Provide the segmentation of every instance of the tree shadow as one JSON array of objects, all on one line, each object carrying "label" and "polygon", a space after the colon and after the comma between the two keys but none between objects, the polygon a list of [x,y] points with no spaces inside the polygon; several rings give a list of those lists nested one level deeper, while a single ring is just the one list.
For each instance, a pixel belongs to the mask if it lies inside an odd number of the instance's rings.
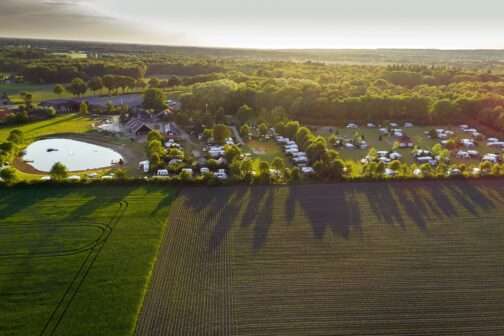
[{"label": "tree shadow", "polygon": [[40,126],[34,127],[36,128],[32,128],[28,131],[32,132],[37,130],[46,128],[68,122],[75,119],[80,118],[80,116],[76,115],[69,115],[68,117],[62,118]]},{"label": "tree shadow", "polygon": [[379,182],[377,183],[360,185],[359,190],[365,193],[372,211],[378,219],[390,225],[398,225],[403,229],[405,229],[405,225],[404,220],[400,212],[400,205],[394,196],[392,188],[390,184],[385,182]]},{"label": "tree shadow", "polygon": [[[214,251],[218,249],[226,238],[231,230],[236,218],[237,218],[242,207],[242,199],[247,192],[247,188],[238,188],[234,189],[230,188],[226,188],[226,190],[222,190],[219,197],[215,197],[213,200],[212,205],[215,211],[207,215],[204,221],[208,227],[209,222],[214,222],[215,224],[211,230],[209,241],[209,250]],[[213,219],[211,221],[209,216]]]},{"label": "tree shadow", "polygon": [[458,215],[458,212],[450,199],[445,192],[443,185],[440,185],[440,182],[429,182],[431,183],[426,183],[421,186],[431,195],[436,206],[443,214],[444,216],[449,217],[454,217]]},{"label": "tree shadow", "polygon": [[[74,191],[73,195],[78,198],[83,198],[83,199],[91,197],[88,201],[67,214],[67,218],[78,218],[82,219],[94,214],[98,209],[107,207],[112,204],[117,204],[126,198],[130,193],[139,188],[140,187],[122,186],[107,186],[108,196],[105,198],[101,192],[97,196],[97,188],[93,186],[90,186],[86,188],[80,188]],[[102,190],[103,186],[98,188]]]},{"label": "tree shadow", "polygon": [[[290,201],[286,203],[286,207],[293,203],[299,203],[312,228],[314,238],[321,240],[326,234],[328,229],[335,235],[348,239],[352,230],[362,234],[362,222],[359,205],[355,197],[355,193],[354,186],[348,185],[313,185],[311,186],[296,186],[289,188],[290,195],[289,196]],[[286,209],[287,213],[292,210]]]},{"label": "tree shadow", "polygon": [[287,224],[291,224],[293,221],[295,217],[296,207],[299,196],[298,193],[299,188],[295,186],[292,186],[288,188],[288,195],[286,200],[285,211],[285,215],[287,223]]},{"label": "tree shadow", "polygon": [[253,224],[257,219],[260,214],[260,206],[268,190],[270,190],[270,187],[259,186],[255,187],[249,187],[249,199],[242,217],[241,223],[241,227],[247,227]]},{"label": "tree shadow", "polygon": [[273,220],[273,210],[274,194],[279,189],[275,188],[269,188],[261,192],[262,195],[259,197],[263,198],[265,193],[266,193],[265,201],[261,209],[256,208],[257,216],[255,222],[253,244],[253,250],[256,254],[265,244],[267,240],[269,229],[272,224]]},{"label": "tree shadow", "polygon": [[427,200],[426,198],[421,196],[419,192],[420,188],[417,186],[403,186],[398,188],[394,188],[401,205],[404,211],[408,218],[414,222],[421,231],[427,232],[428,221],[429,219],[428,212],[429,214],[429,209],[426,202]]},{"label": "tree shadow", "polygon": [[68,187],[56,187],[48,185],[41,186],[34,186],[18,187],[11,189],[2,190],[2,194],[0,197],[0,224],[2,220],[6,220],[11,216],[15,215],[44,200],[43,199],[64,197],[72,191],[72,188]]}]

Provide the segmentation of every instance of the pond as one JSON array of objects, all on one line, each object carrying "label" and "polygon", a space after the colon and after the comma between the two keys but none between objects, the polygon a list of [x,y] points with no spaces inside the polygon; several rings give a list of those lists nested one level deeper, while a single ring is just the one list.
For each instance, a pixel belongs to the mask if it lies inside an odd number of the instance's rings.
[{"label": "pond", "polygon": [[55,163],[60,162],[66,166],[69,171],[79,171],[104,168],[109,167],[123,159],[120,154],[109,148],[88,143],[69,139],[45,139],[34,142],[26,148],[23,160],[39,171],[44,172],[49,172]]}]

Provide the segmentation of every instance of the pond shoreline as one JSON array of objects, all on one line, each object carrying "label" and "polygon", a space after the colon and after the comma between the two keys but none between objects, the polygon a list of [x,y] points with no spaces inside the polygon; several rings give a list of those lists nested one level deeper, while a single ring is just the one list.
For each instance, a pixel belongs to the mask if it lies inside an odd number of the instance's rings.
[{"label": "pond shoreline", "polygon": [[[132,159],[132,154],[122,146],[105,141],[96,139],[96,134],[93,137],[82,134],[63,133],[61,134],[54,134],[37,138],[32,143],[40,140],[61,139],[73,140],[107,148],[116,152],[122,157],[123,165],[116,164],[98,168],[79,170],[72,170],[68,172],[71,174],[79,174],[97,172],[109,169],[125,167],[128,162]],[[48,175],[49,172],[40,171],[34,167],[28,162],[24,161],[21,156],[14,159],[13,164],[14,167],[21,172],[36,175]]]}]

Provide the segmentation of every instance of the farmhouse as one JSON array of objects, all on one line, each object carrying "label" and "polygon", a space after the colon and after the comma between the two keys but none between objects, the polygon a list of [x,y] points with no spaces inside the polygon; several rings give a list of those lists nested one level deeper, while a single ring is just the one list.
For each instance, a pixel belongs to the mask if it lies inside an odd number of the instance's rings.
[{"label": "farmhouse", "polygon": [[142,136],[147,134],[151,131],[153,130],[150,126],[138,119],[134,118],[129,121],[126,125],[128,132],[136,136]]}]

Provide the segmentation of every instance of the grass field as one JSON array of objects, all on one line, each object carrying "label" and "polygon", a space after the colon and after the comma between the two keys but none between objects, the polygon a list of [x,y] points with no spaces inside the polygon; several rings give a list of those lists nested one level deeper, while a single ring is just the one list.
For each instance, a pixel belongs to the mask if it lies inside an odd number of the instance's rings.
[{"label": "grass field", "polygon": [[[0,83],[0,94],[7,93],[13,102],[16,103],[23,104],[24,101],[20,94],[24,92],[32,94],[32,103],[37,104],[45,100],[73,98],[74,96],[70,93],[66,91],[59,95],[58,95],[53,92],[55,84],[40,84],[22,83],[18,83],[10,84]],[[105,88],[96,92],[93,92],[89,90],[83,96],[90,96],[108,94],[108,92]]]},{"label": "grass field", "polygon": [[92,120],[88,118],[73,114],[66,115],[63,115],[50,119],[38,122],[6,127],[0,127],[0,142],[5,141],[10,131],[16,129],[23,131],[26,142],[29,142],[39,137],[44,136],[61,133],[84,133],[90,131],[92,128]]},{"label": "grass field", "polygon": [[0,332],[1,336],[50,335],[132,335],[165,225],[170,203],[174,197],[174,190],[149,187],[101,187],[48,188],[36,187],[23,189],[1,190],[0,195]]},{"label": "grass field", "polygon": [[23,99],[20,95],[20,93],[24,92],[32,94],[32,102],[36,104],[48,99],[71,98],[73,95],[65,91],[63,94],[59,95],[55,94],[53,91],[55,85],[49,84],[41,84],[19,83],[15,84],[0,84],[0,93],[7,93],[10,97],[15,103],[23,103]]},{"label": "grass field", "polygon": [[137,328],[137,335],[439,335],[504,335],[504,189],[504,180],[472,182],[446,181],[427,182],[315,185],[283,187],[239,187],[202,190],[198,188],[182,191],[172,207],[169,226]]},{"label": "grass field", "polygon": [[246,142],[246,146],[244,147],[244,151],[252,153],[254,158],[253,165],[254,170],[257,172],[259,171],[259,165],[261,161],[266,161],[271,164],[274,159],[278,157],[282,159],[287,167],[292,167],[291,161],[284,153],[280,145],[272,141],[265,141],[251,140]]}]

